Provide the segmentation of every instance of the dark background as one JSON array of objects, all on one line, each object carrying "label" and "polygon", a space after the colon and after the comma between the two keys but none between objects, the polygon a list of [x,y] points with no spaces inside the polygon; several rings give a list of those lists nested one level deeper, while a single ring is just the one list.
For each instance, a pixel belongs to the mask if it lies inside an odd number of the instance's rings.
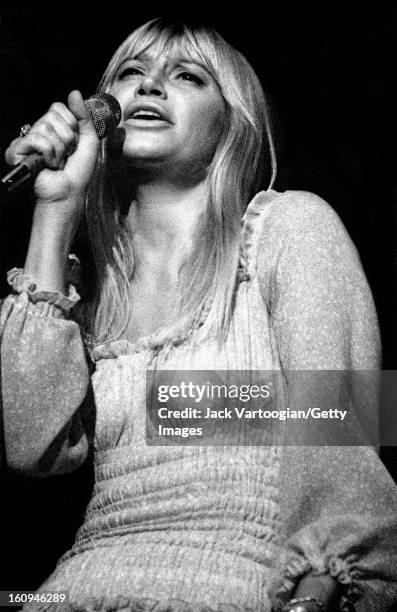
[{"label": "dark background", "polygon": [[[84,4],[82,0],[79,6],[66,5],[49,8],[36,3],[4,7],[0,13],[0,72],[1,80],[0,151],[4,151],[10,140],[17,136],[21,125],[36,120],[54,100],[63,100],[71,89],[81,89],[85,98],[94,91],[112,53],[131,31],[146,20],[161,15],[172,15],[201,21],[216,28],[225,38],[244,53],[255,68],[271,99],[278,142],[279,174],[276,189],[301,189],[315,192],[328,201],[340,215],[358,249],[373,292],[379,316],[384,350],[384,369],[397,369],[396,318],[397,257],[396,250],[397,161],[396,140],[397,19],[392,9],[386,10],[378,3],[367,9],[350,6],[327,8],[326,3],[318,2],[316,10],[300,3],[294,8],[282,3],[273,8],[262,2],[252,6],[242,3],[222,9],[201,7],[190,11],[147,3],[148,10],[122,2],[113,2],[110,7]],[[0,492],[3,517],[2,559],[7,563],[1,579],[0,589],[34,589],[49,573],[58,557],[71,543],[87,502],[92,474],[88,464],[78,474],[46,481],[18,481],[9,475]],[[0,223],[0,293],[6,295],[5,271],[16,265],[22,265],[28,237],[32,209],[29,190],[25,189],[18,197],[3,201]],[[397,452],[387,447],[382,452],[383,459],[391,472],[397,476]],[[0,170],[5,174],[6,166],[1,161]]]}]

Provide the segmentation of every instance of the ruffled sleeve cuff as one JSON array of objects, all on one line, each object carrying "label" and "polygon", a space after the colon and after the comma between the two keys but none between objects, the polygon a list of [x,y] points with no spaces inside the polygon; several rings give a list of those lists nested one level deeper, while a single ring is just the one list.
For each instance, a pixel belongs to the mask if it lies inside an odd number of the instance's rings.
[{"label": "ruffled sleeve cuff", "polygon": [[354,560],[356,560],[356,556],[354,555],[355,559],[351,558],[350,560],[334,556],[329,559],[327,564],[330,575],[340,583],[345,588],[341,599],[339,608],[341,612],[355,612],[356,609],[355,604],[360,598],[360,591],[357,585],[357,580],[359,579],[358,570],[355,569],[354,564]]},{"label": "ruffled sleeve cuff", "polygon": [[24,274],[22,269],[18,268],[12,268],[7,274],[7,281],[15,293],[26,293],[30,302],[36,304],[39,302],[45,302],[59,308],[63,313],[68,313],[71,308],[73,308],[80,299],[80,297],[73,285],[69,285],[69,290],[67,296],[59,292],[51,292],[38,289],[36,281],[28,275]]}]

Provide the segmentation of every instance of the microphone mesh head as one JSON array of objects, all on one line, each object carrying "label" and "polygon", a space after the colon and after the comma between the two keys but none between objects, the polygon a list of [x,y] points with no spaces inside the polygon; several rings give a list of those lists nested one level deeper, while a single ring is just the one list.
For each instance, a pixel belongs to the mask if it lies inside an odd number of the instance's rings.
[{"label": "microphone mesh head", "polygon": [[101,139],[105,137],[113,131],[119,123],[121,116],[121,108],[116,98],[109,94],[100,92],[86,100],[85,103],[91,114],[93,123],[99,138]]}]

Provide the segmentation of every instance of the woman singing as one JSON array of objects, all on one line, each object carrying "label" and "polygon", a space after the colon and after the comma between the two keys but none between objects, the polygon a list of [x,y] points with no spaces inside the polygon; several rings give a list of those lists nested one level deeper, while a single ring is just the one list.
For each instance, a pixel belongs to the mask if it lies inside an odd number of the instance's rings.
[{"label": "woman singing", "polygon": [[[26,605],[42,610],[72,610],[316,612],[334,610],[384,612],[397,602],[396,518],[397,502],[392,480],[369,446],[281,445],[277,436],[269,445],[146,444],[146,371],[272,371],[281,373],[287,406],[302,402],[296,370],[369,371],[379,367],[380,346],[373,302],[357,254],[338,217],[324,201],[308,192],[274,192],[276,161],[266,101],[258,79],[244,57],[213,31],[157,19],[135,30],[114,55],[99,87],[117,98],[122,112],[120,125],[101,147],[80,92],[72,91],[66,104],[55,103],[24,137],[13,140],[5,155],[9,164],[18,164],[28,153],[41,153],[46,165],[34,182],[36,205],[25,268],[8,273],[13,292],[3,303],[1,314],[4,421],[7,459],[12,469],[39,477],[78,469],[93,447],[96,479],[93,495],[72,549],[63,556],[39,592],[68,592],[69,603],[45,601]],[[68,257],[74,236],[85,214],[95,268],[78,293],[70,283]],[[93,392],[95,419],[88,412]]]}]

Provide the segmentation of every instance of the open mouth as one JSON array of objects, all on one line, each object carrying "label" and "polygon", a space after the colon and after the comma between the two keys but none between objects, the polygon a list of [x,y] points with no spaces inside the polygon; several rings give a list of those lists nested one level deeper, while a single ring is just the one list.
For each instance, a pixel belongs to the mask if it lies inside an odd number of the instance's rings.
[{"label": "open mouth", "polygon": [[137,110],[132,114],[131,118],[133,119],[145,121],[165,121],[165,119],[158,113],[154,111],[144,110]]}]

